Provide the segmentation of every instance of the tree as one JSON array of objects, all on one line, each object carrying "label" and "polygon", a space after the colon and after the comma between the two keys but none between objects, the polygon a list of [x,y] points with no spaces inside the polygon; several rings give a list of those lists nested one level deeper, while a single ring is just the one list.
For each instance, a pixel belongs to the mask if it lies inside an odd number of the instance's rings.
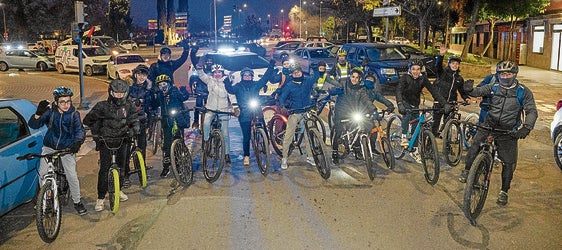
[{"label": "tree", "polygon": [[262,27],[261,22],[255,15],[251,15],[246,17],[246,19],[240,35],[245,38],[249,40],[253,40],[258,39],[262,35],[264,31]]},{"label": "tree", "polygon": [[401,6],[403,11],[413,16],[417,19],[419,28],[419,35],[418,39],[420,48],[425,48],[425,35],[426,23],[430,15],[435,11],[435,7],[437,3],[437,0],[404,0],[400,1],[394,1]]},{"label": "tree", "polygon": [[474,0],[470,1],[471,0],[467,1],[467,7],[468,5],[471,9],[471,21],[467,34],[467,38],[463,47],[463,49],[461,55],[461,59],[466,60],[468,55],[468,50],[472,44],[473,35],[475,31],[476,21],[477,23],[478,17],[478,13],[480,6],[481,0]]},{"label": "tree", "polygon": [[103,32],[110,35],[113,37],[121,38],[121,39],[129,37],[129,33],[133,31],[132,20],[130,16],[130,4],[129,0],[114,0],[110,2],[108,16],[108,24],[105,28],[106,32]]}]

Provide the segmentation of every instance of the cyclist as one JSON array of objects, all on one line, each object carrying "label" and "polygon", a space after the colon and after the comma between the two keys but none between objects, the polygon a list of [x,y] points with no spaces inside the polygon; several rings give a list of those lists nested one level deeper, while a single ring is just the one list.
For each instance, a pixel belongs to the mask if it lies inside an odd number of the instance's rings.
[{"label": "cyclist", "polygon": [[[93,135],[98,135],[104,137],[105,143],[97,142],[96,149],[100,151],[100,168],[98,176],[97,192],[98,196],[95,207],[95,211],[102,211],[104,208],[104,202],[105,196],[108,190],[108,175],[111,164],[112,156],[109,147],[113,148],[120,146],[117,152],[117,164],[122,167],[126,166],[128,144],[123,142],[122,138],[135,136],[139,134],[140,128],[137,109],[134,104],[127,99],[129,87],[125,81],[119,79],[111,80],[108,89],[108,100],[98,102],[84,118],[83,123],[90,127]],[[120,193],[120,200],[124,201],[128,200],[128,196],[122,191]],[[123,175],[120,172],[120,184],[124,184]]]},{"label": "cyclist", "polygon": [[[481,109],[479,115],[478,125],[479,124],[481,124],[484,120],[488,114],[488,112],[489,106],[491,102],[491,98],[489,97],[483,97],[479,105]],[[478,85],[478,87],[483,86],[489,84],[497,84],[500,77],[499,71],[495,73],[487,76]],[[498,67],[503,61],[500,61],[496,66],[496,70]]]},{"label": "cyclist", "polygon": [[341,49],[337,52],[338,59],[337,62],[333,68],[331,70],[329,74],[333,77],[338,81],[339,81],[342,86],[347,83],[347,78],[348,80],[350,73],[351,75],[352,66],[346,59],[347,53],[345,50]]},{"label": "cyclist", "polygon": [[[501,135],[494,139],[497,147],[497,156],[502,162],[502,186],[497,199],[497,204],[502,205],[506,205],[508,201],[508,192],[517,163],[518,139],[524,139],[530,132],[533,128],[538,116],[533,94],[529,88],[519,82],[516,78],[519,69],[516,63],[509,61],[502,61],[496,65],[496,74],[499,76],[497,84],[490,84],[475,88],[472,80],[465,82],[464,88],[467,93],[472,96],[483,96],[491,99],[491,103],[488,114],[484,120],[483,126],[492,127],[507,130],[513,130],[513,134]],[[474,136],[472,145],[469,149],[467,155],[465,168],[462,172],[459,178],[459,182],[466,182],[470,168],[475,158],[479,151],[478,145],[486,139],[489,133],[478,129],[476,135]],[[524,113],[524,122],[520,117]]]},{"label": "cyclist", "polygon": [[[457,101],[457,92],[461,94],[462,100],[469,101],[469,97],[465,92],[463,88],[464,80],[460,73],[459,67],[461,62],[461,58],[453,55],[449,56],[447,66],[442,68],[443,59],[445,54],[448,50],[445,46],[441,46],[440,53],[436,58],[436,64],[437,78],[434,82],[433,86],[447,102]],[[439,137],[439,128],[442,120],[446,118],[450,113],[443,113],[441,110],[433,112],[433,120],[432,131],[435,136]],[[440,109],[444,107],[441,104],[436,102],[433,107]]]},{"label": "cyclist", "polygon": [[[206,83],[202,82],[195,71],[190,79],[190,88],[195,95],[196,93],[196,107],[202,108],[207,102],[208,90]],[[203,71],[207,74],[211,74],[211,67],[213,64],[213,60],[211,57],[207,57],[205,62],[203,66]],[[198,50],[198,47],[193,47],[190,54],[191,58],[192,65],[196,65],[198,61],[196,54]],[[199,128],[199,112],[200,112],[197,108],[194,112],[194,118],[192,128]]]},{"label": "cyclist", "polygon": [[[60,157],[69,186],[75,209],[81,215],[88,213],[81,200],[79,181],[76,170],[76,154],[79,150],[85,139],[85,132],[78,112],[72,104],[71,98],[74,94],[70,88],[60,86],[53,91],[54,102],[50,104],[46,99],[40,102],[34,115],[29,118],[29,126],[34,129],[38,129],[43,126],[47,126],[48,129],[43,139],[43,143],[42,154],[47,154],[62,149],[69,148],[72,154],[67,154]],[[39,175],[42,180],[48,169],[47,162],[43,160],[40,161]]]},{"label": "cyclist", "polygon": [[[286,85],[281,92],[279,99],[279,104],[282,109],[300,109],[310,105],[310,97],[313,89],[318,80],[318,69],[317,65],[311,65],[313,69],[314,73],[312,76],[306,77],[303,76],[301,65],[296,64],[291,67],[291,80],[285,83]],[[289,115],[287,123],[286,131],[288,131],[284,137],[283,146],[283,155],[281,167],[283,169],[288,169],[287,161],[289,150],[289,146],[292,142],[295,133],[290,133],[290,131],[295,131],[297,124],[301,124],[303,120],[303,111],[299,111],[298,113],[294,113]],[[306,143],[307,162],[312,165],[315,165],[310,147],[308,144],[307,134],[304,132],[304,139]],[[283,113],[287,113],[285,110]]]},{"label": "cyclist", "polygon": [[[149,118],[147,114],[150,113],[149,109],[150,105],[147,104],[147,96],[149,92],[152,87],[152,83],[147,79],[149,69],[146,65],[140,64],[133,70],[132,78],[133,82],[129,89],[129,93],[127,98],[134,104],[138,112],[138,116],[140,129],[137,139],[138,146],[142,153],[144,159],[146,159],[147,133],[148,121]],[[123,185],[123,188],[127,188],[130,186],[129,175],[129,169],[125,167],[125,177]]]},{"label": "cyclist", "polygon": [[155,88],[154,87],[149,95],[148,101],[154,110],[160,107],[162,116],[161,123],[164,137],[163,150],[163,157],[162,162],[163,168],[160,177],[164,178],[168,176],[171,164],[170,154],[171,146],[173,139],[172,129],[173,125],[173,119],[175,119],[182,136],[185,128],[188,128],[189,124],[189,117],[178,113],[178,116],[170,117],[172,109],[179,112],[185,110],[183,102],[189,99],[189,95],[184,85],[178,89],[178,88],[172,84],[172,79],[167,75],[163,74],[156,77]]},{"label": "cyclist", "polygon": [[[268,69],[260,80],[256,81],[253,80],[254,75],[254,71],[247,67],[243,68],[240,73],[241,77],[241,81],[233,86],[231,80],[232,76],[225,79],[224,81],[226,90],[231,94],[235,94],[238,101],[238,105],[240,109],[240,114],[238,118],[242,132],[243,138],[243,162],[245,166],[248,166],[250,162],[249,155],[250,157],[250,151],[251,123],[254,116],[249,103],[252,100],[259,100],[259,92],[267,83],[273,72],[275,64],[275,60],[271,60]],[[263,120],[263,115],[261,115],[262,122],[265,124]],[[261,114],[260,110],[259,114]]]},{"label": "cyclist", "polygon": [[189,53],[189,46],[188,42],[184,40],[181,44],[183,51],[181,55],[178,59],[174,60],[171,59],[171,52],[170,48],[166,47],[161,48],[160,52],[160,56],[157,62],[151,64],[149,73],[148,78],[151,82],[155,82],[157,76],[164,74],[168,75],[172,80],[172,84],[174,79],[173,75],[175,71],[179,68],[187,61]]},{"label": "cyclist", "polygon": [[[402,139],[401,144],[405,146],[409,143],[406,137],[410,121],[417,119],[419,117],[419,113],[415,112],[410,112],[407,110],[419,108],[420,102],[420,96],[424,87],[430,92],[434,99],[439,101],[439,103],[444,103],[445,113],[449,113],[452,109],[452,105],[448,104],[445,99],[439,93],[437,89],[433,88],[426,75],[422,74],[421,70],[423,66],[423,62],[419,60],[415,59],[410,61],[408,67],[409,69],[408,74],[403,75],[400,79],[396,91],[396,100],[399,113],[403,115],[401,127],[402,127]],[[419,154],[417,147],[415,147],[415,150],[409,154],[416,162],[421,163],[421,157]],[[416,122],[412,124],[412,128],[410,132],[413,133],[418,122]]]},{"label": "cyclist", "polygon": [[[208,85],[209,95],[205,107],[209,109],[227,112],[232,110],[230,101],[223,81],[225,78],[223,65],[218,64],[214,64],[211,66],[212,76],[205,74],[202,70],[201,66],[197,66],[197,71],[201,80]],[[203,146],[205,147],[210,134],[211,123],[215,115],[218,115],[221,122],[221,131],[224,138],[226,155],[226,159],[225,160],[227,164],[231,163],[230,155],[229,154],[230,150],[229,129],[228,130],[230,116],[226,114],[216,114],[208,111],[205,116],[203,127],[204,133],[204,139]]]},{"label": "cyclist", "polygon": [[[337,99],[334,112],[334,134],[332,138],[332,150],[333,148],[332,159],[335,164],[339,163],[339,155],[337,151],[339,144],[339,139],[343,130],[341,120],[354,113],[367,114],[374,114],[377,109],[373,102],[376,101],[383,103],[391,113],[394,109],[394,105],[383,96],[367,89],[362,81],[363,71],[360,67],[356,67],[351,70],[351,75],[348,81],[346,89],[343,94],[340,94]],[[363,129],[368,132],[374,127],[374,123],[366,120]]]}]

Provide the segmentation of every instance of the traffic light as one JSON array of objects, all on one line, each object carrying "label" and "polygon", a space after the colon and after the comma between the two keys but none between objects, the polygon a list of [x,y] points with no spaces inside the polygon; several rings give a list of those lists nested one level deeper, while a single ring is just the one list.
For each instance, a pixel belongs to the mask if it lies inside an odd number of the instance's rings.
[{"label": "traffic light", "polygon": [[84,18],[89,14],[85,13],[84,12],[84,8],[88,7],[85,5],[83,1],[76,1],[75,4],[75,19],[76,23],[84,23]]}]

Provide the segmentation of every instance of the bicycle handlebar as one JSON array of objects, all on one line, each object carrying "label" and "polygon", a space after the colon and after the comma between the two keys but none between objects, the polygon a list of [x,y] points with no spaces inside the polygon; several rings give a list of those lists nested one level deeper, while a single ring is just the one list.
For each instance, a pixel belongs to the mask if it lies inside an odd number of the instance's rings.
[{"label": "bicycle handlebar", "polygon": [[480,129],[488,131],[494,133],[508,134],[511,135],[515,132],[514,130],[510,130],[502,129],[486,126],[479,125],[469,121],[462,121],[459,123],[471,126],[474,126]]},{"label": "bicycle handlebar", "polygon": [[55,155],[59,155],[60,156],[64,155],[69,154],[71,153],[69,148],[65,148],[65,149],[55,151],[50,153],[44,154],[29,153],[21,156],[16,157],[17,160],[30,160],[36,158],[44,158],[51,157]]},{"label": "bicycle handlebar", "polygon": [[205,113],[208,112],[212,112],[218,114],[223,114],[232,115],[236,114],[234,112],[224,111],[209,109],[205,107],[196,107],[195,109],[200,111],[201,112]]}]

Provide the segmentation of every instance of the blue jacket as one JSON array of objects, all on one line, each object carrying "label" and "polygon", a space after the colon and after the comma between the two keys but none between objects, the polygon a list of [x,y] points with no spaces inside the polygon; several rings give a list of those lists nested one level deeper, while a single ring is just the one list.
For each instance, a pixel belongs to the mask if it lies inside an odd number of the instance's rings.
[{"label": "blue jacket", "polygon": [[297,82],[294,78],[287,82],[283,88],[279,97],[279,103],[281,107],[285,107],[289,109],[299,109],[311,105],[311,94],[315,84],[316,84],[319,76],[318,70],[314,68],[314,76],[304,77],[303,78],[302,82]]},{"label": "blue jacket", "polygon": [[61,114],[56,107],[50,109],[37,119],[35,119],[35,115],[32,115],[29,120],[29,126],[34,129],[38,129],[46,124],[48,128],[43,140],[43,144],[48,147],[58,150],[68,148],[72,143],[77,142],[83,143],[85,139],[85,133],[83,125],[81,121],[79,112],[75,109],[72,105],[69,110]]},{"label": "blue jacket", "polygon": [[259,100],[259,91],[266,85],[270,78],[273,72],[273,69],[268,69],[260,80],[256,81],[241,81],[233,86],[229,78],[226,78],[224,82],[227,92],[236,96],[237,103],[240,109],[240,115],[238,118],[240,122],[248,122],[252,120],[252,111],[249,105],[249,101],[254,98]]}]

